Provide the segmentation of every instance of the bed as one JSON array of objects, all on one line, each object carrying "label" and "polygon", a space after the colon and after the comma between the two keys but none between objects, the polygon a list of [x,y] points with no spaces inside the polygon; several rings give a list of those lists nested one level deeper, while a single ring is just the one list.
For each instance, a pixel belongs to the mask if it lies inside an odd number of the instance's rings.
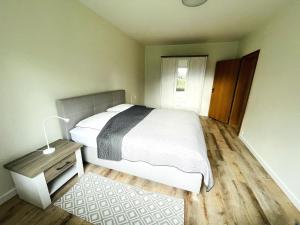
[{"label": "bed", "polygon": [[64,138],[78,142],[83,144],[83,159],[87,162],[100,166],[112,169],[147,179],[192,192],[199,193],[203,181],[208,191],[213,187],[213,180],[210,165],[207,156],[206,147],[202,129],[197,114],[188,111],[164,109],[154,109],[125,135],[122,142],[122,158],[118,161],[107,160],[98,158],[97,141],[97,136],[109,120],[125,110],[106,112],[111,107],[120,105],[125,103],[125,90],[117,90],[58,100],[57,105],[58,115],[70,119],[69,123],[61,123],[61,127]]}]

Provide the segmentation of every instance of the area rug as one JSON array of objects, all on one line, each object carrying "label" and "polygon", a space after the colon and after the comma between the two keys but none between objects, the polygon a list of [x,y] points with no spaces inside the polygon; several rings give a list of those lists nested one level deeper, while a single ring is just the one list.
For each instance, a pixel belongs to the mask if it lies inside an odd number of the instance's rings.
[{"label": "area rug", "polygon": [[65,194],[53,204],[68,212],[96,225],[119,225],[123,224],[138,225],[146,225],[150,224],[165,225],[184,225],[184,200],[152,192],[148,192],[136,187],[118,182],[92,173],[87,173]]}]

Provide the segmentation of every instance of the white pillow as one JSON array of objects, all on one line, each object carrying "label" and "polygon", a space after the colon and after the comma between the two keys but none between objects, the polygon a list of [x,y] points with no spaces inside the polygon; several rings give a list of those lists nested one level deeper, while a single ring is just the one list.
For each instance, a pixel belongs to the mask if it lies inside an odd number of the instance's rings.
[{"label": "white pillow", "polygon": [[107,109],[106,111],[109,112],[121,112],[126,110],[133,106],[132,104],[119,104],[121,105],[117,105],[113,107]]},{"label": "white pillow", "polygon": [[76,124],[76,127],[84,128],[88,128],[97,130],[101,131],[102,129],[109,120],[114,116],[118,114],[118,112],[101,112],[103,113],[96,114],[83,120]]}]

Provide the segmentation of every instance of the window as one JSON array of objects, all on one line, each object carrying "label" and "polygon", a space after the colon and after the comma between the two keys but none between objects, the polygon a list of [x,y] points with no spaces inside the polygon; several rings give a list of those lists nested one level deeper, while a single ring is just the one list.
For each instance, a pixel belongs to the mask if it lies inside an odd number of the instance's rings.
[{"label": "window", "polygon": [[177,61],[179,62],[178,63],[176,77],[176,92],[184,92],[186,89],[187,83],[188,65],[188,60],[186,59],[181,59]]}]

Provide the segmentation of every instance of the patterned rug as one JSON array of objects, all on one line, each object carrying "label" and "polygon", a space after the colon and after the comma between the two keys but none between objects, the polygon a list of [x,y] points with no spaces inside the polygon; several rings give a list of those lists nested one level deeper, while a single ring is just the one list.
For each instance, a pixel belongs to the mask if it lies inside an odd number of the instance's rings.
[{"label": "patterned rug", "polygon": [[114,181],[96,174],[91,173],[87,173],[65,194],[57,201],[53,204],[68,212],[96,225],[119,225],[123,224],[134,225],[146,225],[150,224],[165,225],[184,225],[184,200],[156,193],[143,191],[142,189],[132,186]]}]

